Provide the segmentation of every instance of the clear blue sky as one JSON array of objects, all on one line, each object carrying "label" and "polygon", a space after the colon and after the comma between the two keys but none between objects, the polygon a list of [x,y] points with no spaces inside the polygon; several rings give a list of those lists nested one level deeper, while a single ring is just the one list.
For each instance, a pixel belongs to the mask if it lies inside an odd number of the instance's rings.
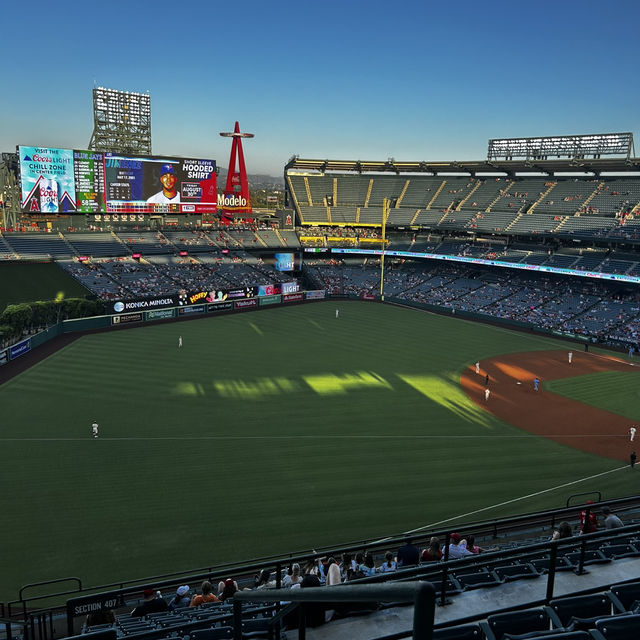
[{"label": "clear blue sky", "polygon": [[231,143],[217,134],[232,129],[235,121],[257,136],[244,144],[248,172],[279,175],[290,156],[338,159],[473,160],[485,157],[488,138],[632,131],[640,143],[640,1],[540,0],[536,2],[459,0],[451,3],[407,0],[399,2],[333,0],[284,2],[111,0],[107,2],[10,2],[3,3],[1,38],[4,57],[13,64],[3,65],[0,151],[13,150],[17,144],[86,148],[92,131],[92,86],[98,86],[151,93],[153,150],[157,154],[212,158],[227,167]]}]

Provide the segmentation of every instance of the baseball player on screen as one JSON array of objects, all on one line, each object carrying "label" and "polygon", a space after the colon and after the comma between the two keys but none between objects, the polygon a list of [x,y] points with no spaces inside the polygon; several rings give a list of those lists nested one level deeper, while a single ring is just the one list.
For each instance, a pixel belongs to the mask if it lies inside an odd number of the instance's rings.
[{"label": "baseball player on screen", "polygon": [[153,204],[159,204],[180,203],[180,195],[176,189],[177,178],[176,177],[174,167],[172,164],[166,163],[161,166],[160,173],[160,182],[162,185],[162,190],[148,198],[145,202]]}]

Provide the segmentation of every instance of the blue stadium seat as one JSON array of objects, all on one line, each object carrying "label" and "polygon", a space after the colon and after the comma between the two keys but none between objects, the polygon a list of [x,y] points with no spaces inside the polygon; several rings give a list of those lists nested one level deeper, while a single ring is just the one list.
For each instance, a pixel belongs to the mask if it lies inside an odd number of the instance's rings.
[{"label": "blue stadium seat", "polygon": [[591,630],[594,640],[634,640],[640,637],[640,615],[630,615],[626,616],[619,616],[595,621],[595,630]]},{"label": "blue stadium seat", "polygon": [[610,597],[616,606],[620,611],[631,611],[633,604],[640,599],[640,582],[634,582],[630,583],[627,583],[610,586]]},{"label": "blue stadium seat", "polygon": [[552,599],[549,604],[549,607],[558,617],[562,626],[574,630],[578,630],[591,628],[597,619],[611,615],[614,611],[612,600],[607,593],[596,594]]},{"label": "blue stadium seat", "polygon": [[544,632],[553,629],[561,629],[562,627],[556,615],[552,610],[545,608],[537,608],[487,616],[487,620],[480,623],[481,627],[485,634],[487,640],[502,640],[506,634],[513,636],[516,635],[527,634],[536,635],[531,632],[538,631]]},{"label": "blue stadium seat", "polygon": [[463,574],[455,574],[455,576],[464,591],[481,588],[499,586],[503,582],[494,571],[482,571],[482,572]]},{"label": "blue stadium seat", "polygon": [[189,636],[189,640],[221,640],[233,638],[233,627],[229,626],[222,627],[193,631]]},{"label": "blue stadium seat", "polygon": [[432,640],[483,640],[486,638],[479,624],[471,624],[447,628],[434,630],[432,636]]},{"label": "blue stadium seat", "polygon": [[511,581],[521,579],[527,579],[538,578],[541,574],[529,563],[524,563],[522,564],[503,565],[495,567],[494,571],[502,581]]}]

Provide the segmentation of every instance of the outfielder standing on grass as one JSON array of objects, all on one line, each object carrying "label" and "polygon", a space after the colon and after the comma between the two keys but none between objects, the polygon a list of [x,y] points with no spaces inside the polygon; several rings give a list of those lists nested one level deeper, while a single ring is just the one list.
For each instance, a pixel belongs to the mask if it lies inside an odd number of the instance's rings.
[{"label": "outfielder standing on grass", "polygon": [[183,344],[183,340],[181,335],[180,334],[178,341],[178,348],[182,348]]},{"label": "outfielder standing on grass", "polygon": [[96,420],[92,423],[92,432],[93,438],[98,438],[99,436],[98,434],[99,426]]}]

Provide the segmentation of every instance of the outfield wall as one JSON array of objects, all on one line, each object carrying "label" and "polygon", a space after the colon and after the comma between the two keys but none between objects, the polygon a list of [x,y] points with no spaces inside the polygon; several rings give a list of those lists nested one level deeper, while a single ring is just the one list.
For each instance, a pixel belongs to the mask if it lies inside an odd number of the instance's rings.
[{"label": "outfield wall", "polygon": [[372,295],[351,295],[329,296],[325,290],[308,291],[187,306],[145,310],[127,313],[98,316],[64,321],[0,351],[0,366],[14,360],[58,336],[70,333],[100,331],[163,321],[211,316],[222,313],[232,313],[285,305],[316,301],[332,298],[381,302],[428,311],[442,315],[447,315],[501,326],[505,328],[531,331],[554,337],[578,341],[584,343],[595,342],[595,339],[577,334],[542,328],[532,324],[510,319],[500,318],[487,314],[457,310],[452,307],[440,306],[412,301],[396,297]]},{"label": "outfield wall", "polygon": [[0,366],[16,359],[54,338],[65,334],[106,330],[161,321],[202,317],[219,314],[261,309],[267,307],[282,306],[322,300],[327,297],[324,289],[264,296],[196,305],[144,310],[134,312],[65,320],[43,331],[23,339],[7,348],[0,350]]}]

